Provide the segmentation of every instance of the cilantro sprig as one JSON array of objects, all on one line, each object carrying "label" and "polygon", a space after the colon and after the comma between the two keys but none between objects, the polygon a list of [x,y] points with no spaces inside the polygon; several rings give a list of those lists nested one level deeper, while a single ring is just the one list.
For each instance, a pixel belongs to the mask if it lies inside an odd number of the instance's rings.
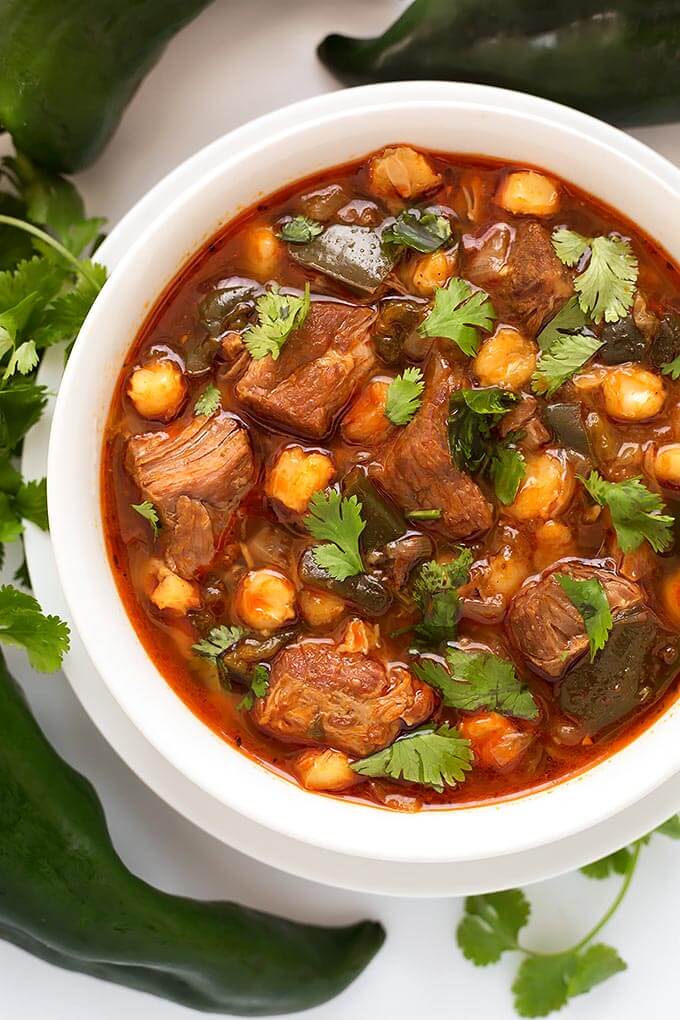
[{"label": "cilantro sprig", "polygon": [[550,397],[594,356],[604,343],[596,337],[583,333],[576,334],[564,334],[554,341],[551,347],[540,355],[538,365],[532,376],[532,388],[538,395]]},{"label": "cilantro sprig", "polygon": [[[457,929],[457,942],[465,958],[478,967],[498,962],[505,952],[519,953],[523,957],[512,985],[515,1011],[522,1017],[542,1017],[561,1010],[572,998],[586,993],[626,969],[627,965],[614,948],[596,940],[621,905],[629,889],[638,864],[642,847],[649,842],[651,834],[641,838],[630,846],[580,870],[590,878],[604,879],[611,875],[620,875],[622,882],[611,904],[596,924],[575,944],[563,950],[547,953],[531,949],[520,942],[520,934],[529,922],[531,906],[522,890],[514,889],[468,897],[465,902],[464,913]],[[653,831],[676,839],[680,839],[680,816],[675,815]]]},{"label": "cilantro sprig", "polygon": [[496,318],[494,307],[488,295],[484,291],[476,290],[465,280],[459,277],[453,277],[446,286],[437,288],[434,297],[434,305],[425,319],[418,328],[420,335],[428,337],[441,337],[453,341],[465,355],[472,356],[476,354],[480,343],[480,330],[490,331]]},{"label": "cilantro sprig", "polygon": [[365,572],[359,546],[359,539],[366,525],[362,515],[362,505],[355,495],[345,499],[335,490],[315,492],[310,501],[308,512],[304,520],[307,528],[313,537],[328,544],[314,546],[311,552],[319,568],[326,570],[338,581]]},{"label": "cilantro sprig", "polygon": [[220,656],[239,642],[246,632],[242,627],[221,625],[212,629],[207,637],[194,644],[191,649],[199,656],[216,663]]},{"label": "cilantro sprig", "polygon": [[304,244],[308,243],[318,236],[324,231],[324,225],[304,215],[297,215],[283,223],[278,235],[281,239],[288,243],[297,244]]},{"label": "cilantro sprig", "polygon": [[281,293],[280,288],[275,284],[266,292],[257,298],[256,305],[258,320],[254,325],[250,326],[243,336],[243,342],[254,360],[258,360],[270,355],[273,360],[277,360],[285,343],[294,331],[302,326],[310,310],[311,304],[309,283],[306,283],[303,296],[296,296]]},{"label": "cilantro sprig", "polygon": [[425,386],[422,371],[416,367],[409,367],[391,381],[388,388],[385,409],[385,415],[391,423],[397,426],[402,426],[408,424],[414,416],[421,405],[422,401],[421,396]]},{"label": "cilantro sprig", "polygon": [[154,505],[150,501],[146,500],[136,504],[131,504],[131,508],[144,519],[148,522],[151,528],[154,541],[158,538],[161,525],[159,515]]},{"label": "cilantro sprig", "polygon": [[426,644],[436,644],[455,638],[458,619],[460,615],[460,598],[457,589],[469,580],[473,554],[469,549],[461,547],[456,557],[447,563],[440,563],[435,560],[429,561],[419,568],[413,586],[413,600],[421,614],[421,621],[413,628],[416,639]]},{"label": "cilantro sprig", "polygon": [[674,381],[680,380],[680,355],[671,361],[662,365],[661,368],[662,374],[667,375]]},{"label": "cilantro sprig", "polygon": [[596,471],[592,471],[587,479],[582,479],[584,486],[596,503],[608,508],[619,545],[624,553],[635,551],[646,540],[655,552],[663,552],[671,546],[673,539],[672,529],[675,518],[662,512],[666,508],[660,495],[649,490],[638,477],[614,483],[606,480]]},{"label": "cilantro sprig", "polygon": [[237,705],[237,711],[250,711],[254,706],[256,699],[265,697],[269,687],[269,672],[266,666],[259,664],[254,669],[249,689]]},{"label": "cilantro sprig", "polygon": [[596,578],[577,579],[562,573],[555,573],[555,579],[582,617],[589,640],[591,662],[599,651],[603,649],[613,625],[611,609],[602,583]]},{"label": "cilantro sprig", "polygon": [[433,211],[425,211],[414,208],[402,211],[391,225],[384,230],[381,236],[381,243],[390,247],[411,249],[421,253],[433,253],[451,241],[452,233],[450,221],[445,217]]},{"label": "cilantro sprig", "polygon": [[199,396],[194,406],[194,416],[212,416],[221,406],[221,391],[211,382],[202,392]]},{"label": "cilantro sprig", "polygon": [[574,279],[574,286],[582,311],[587,314],[596,322],[615,322],[626,315],[632,307],[638,274],[638,262],[628,239],[613,234],[591,238],[566,228],[556,228],[552,236],[553,247],[559,259],[566,265],[572,267],[578,264],[588,255],[587,267]]},{"label": "cilantro sprig", "polygon": [[414,666],[414,671],[421,680],[433,687],[439,692],[445,706],[465,711],[484,710],[531,721],[537,718],[539,713],[535,699],[528,688],[517,675],[513,663],[488,651],[470,651],[447,647],[445,655],[448,669],[431,658],[421,658]]},{"label": "cilantro sprig", "polygon": [[31,665],[37,670],[43,672],[49,672],[59,669],[64,654],[69,650],[69,630],[67,625],[57,617],[43,614],[39,604],[34,597],[11,586],[0,586],[0,642],[22,647],[26,650]]},{"label": "cilantro sprig", "polygon": [[457,729],[445,723],[437,728],[430,726],[422,727],[399,738],[386,749],[352,763],[351,768],[360,775],[368,777],[383,777],[411,782],[430,787],[441,793],[447,787],[451,788],[465,780],[465,773],[472,768],[472,754],[470,742],[461,736]]},{"label": "cilantro sprig", "polygon": [[448,426],[449,446],[453,462],[459,470],[475,474],[487,474],[492,480],[497,498],[506,506],[513,502],[525,473],[526,464],[523,455],[513,446],[516,436],[510,435],[503,440],[498,437],[495,430],[503,418],[517,402],[518,398],[515,394],[496,387],[482,389],[462,389],[454,392],[450,399]]}]

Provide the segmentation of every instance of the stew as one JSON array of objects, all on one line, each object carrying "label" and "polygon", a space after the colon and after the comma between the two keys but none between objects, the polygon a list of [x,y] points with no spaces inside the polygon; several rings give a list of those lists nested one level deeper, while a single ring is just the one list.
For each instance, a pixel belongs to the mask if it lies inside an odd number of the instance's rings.
[{"label": "stew", "polygon": [[680,566],[674,515],[680,489],[680,274],[667,255],[625,217],[551,173],[483,158],[425,152],[397,143],[379,152],[287,187],[236,218],[183,269],[147,319],[122,368],[106,431],[102,478],[103,512],[110,556],[122,599],[148,652],[181,699],[225,740],[306,788],[405,810],[481,802],[525,792],[574,774],[612,753],[658,716],[675,696],[680,647]]}]

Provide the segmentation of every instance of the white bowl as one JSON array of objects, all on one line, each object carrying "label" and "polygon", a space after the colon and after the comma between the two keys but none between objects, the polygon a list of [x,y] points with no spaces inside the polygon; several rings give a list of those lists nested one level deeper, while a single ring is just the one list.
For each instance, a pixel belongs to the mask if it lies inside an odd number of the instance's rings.
[{"label": "white bowl", "polygon": [[680,237],[676,229],[680,183],[679,170],[627,135],[572,110],[528,96],[479,86],[442,83],[400,83],[349,90],[328,98],[328,109],[298,104],[294,125],[266,135],[258,144],[241,145],[198,180],[139,233],[139,239],[120,262],[89,315],[73,351],[61,387],[50,440],[48,490],[52,537],[60,576],[69,607],[87,649],[114,698],[152,745],[187,778],[230,808],[282,834],[341,853],[402,862],[450,862],[490,858],[534,848],[580,832],[636,802],[680,769],[680,704],[676,704],[633,742],[588,772],[542,791],[492,805],[403,814],[308,793],[232,749],[189,711],[149,659],[119,599],[106,553],[100,509],[99,482],[102,437],[114,388],[125,354],[154,302],[189,257],[240,210],[287,183],[397,141],[445,151],[487,155],[546,167],[626,213],[680,262]]}]

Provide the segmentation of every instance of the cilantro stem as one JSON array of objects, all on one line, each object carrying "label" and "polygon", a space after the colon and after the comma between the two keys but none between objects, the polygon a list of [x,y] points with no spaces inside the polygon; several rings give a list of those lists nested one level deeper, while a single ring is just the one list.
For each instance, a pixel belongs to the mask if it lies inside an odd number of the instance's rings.
[{"label": "cilantro stem", "polygon": [[78,273],[99,292],[101,289],[101,285],[94,274],[90,272],[86,264],[82,262],[58,241],[40,228],[20,219],[5,215],[0,215],[0,224],[4,224],[31,234],[50,246],[69,262]]}]

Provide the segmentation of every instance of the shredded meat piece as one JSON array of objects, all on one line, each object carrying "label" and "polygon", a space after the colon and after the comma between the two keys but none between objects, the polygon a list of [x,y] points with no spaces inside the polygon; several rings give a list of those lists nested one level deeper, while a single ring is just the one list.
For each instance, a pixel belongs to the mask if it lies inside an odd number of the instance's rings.
[{"label": "shredded meat piece", "polygon": [[538,415],[538,402],[533,396],[524,396],[500,421],[498,428],[499,435],[504,438],[513,432],[518,431],[522,433],[517,445],[522,449],[529,451],[534,451],[547,444],[551,438],[551,434]]},{"label": "shredded meat piece", "polygon": [[443,510],[441,518],[427,524],[453,539],[466,538],[488,529],[492,523],[492,508],[475,482],[455,467],[449,451],[447,426],[450,394],[468,383],[465,371],[460,363],[449,361],[436,347],[429,358],[426,371],[426,384],[421,408],[409,424],[401,430],[387,450],[382,465],[375,474],[376,479],[405,511],[436,508]]},{"label": "shredded meat piece", "polygon": [[287,340],[278,359],[274,360],[269,356],[251,362],[236,387],[236,396],[255,415],[302,435],[321,439],[330,432],[335,418],[373,369],[376,359],[369,337],[369,329],[376,315],[373,309],[331,302],[314,302],[302,327]]},{"label": "shredded meat piece", "polygon": [[573,293],[572,275],[555,254],[548,231],[536,221],[523,220],[512,226],[506,223],[496,224],[480,235],[464,235],[463,242],[465,253],[463,271],[465,278],[488,291],[492,299],[499,320],[524,328],[533,337]]},{"label": "shredded meat piece", "polygon": [[153,503],[169,533],[166,548],[166,559],[171,569],[189,579],[214,558],[216,543],[230,516],[255,479],[255,464],[247,432],[239,422],[224,413],[207,418],[199,416],[186,425],[177,429],[134,436],[129,440],[125,466],[140,488],[143,498]]},{"label": "shredded meat piece", "polygon": [[577,579],[597,578],[603,585],[614,619],[626,611],[642,606],[644,602],[643,594],[638,585],[620,576],[613,570],[595,563],[565,562],[556,566],[540,579],[527,582],[514,597],[508,617],[508,626],[515,643],[531,666],[551,679],[559,679],[573,662],[587,650],[589,643],[582,617],[554,577],[554,573],[560,572]]},{"label": "shredded meat piece", "polygon": [[278,740],[313,746],[328,746],[355,756],[366,756],[392,743],[400,733],[403,725],[414,726],[429,718],[435,706],[435,697],[431,688],[414,678],[406,670],[395,668],[388,673],[380,663],[362,654],[342,654],[331,644],[308,641],[286,647],[274,661],[267,695],[256,702],[251,716],[258,727]]}]

